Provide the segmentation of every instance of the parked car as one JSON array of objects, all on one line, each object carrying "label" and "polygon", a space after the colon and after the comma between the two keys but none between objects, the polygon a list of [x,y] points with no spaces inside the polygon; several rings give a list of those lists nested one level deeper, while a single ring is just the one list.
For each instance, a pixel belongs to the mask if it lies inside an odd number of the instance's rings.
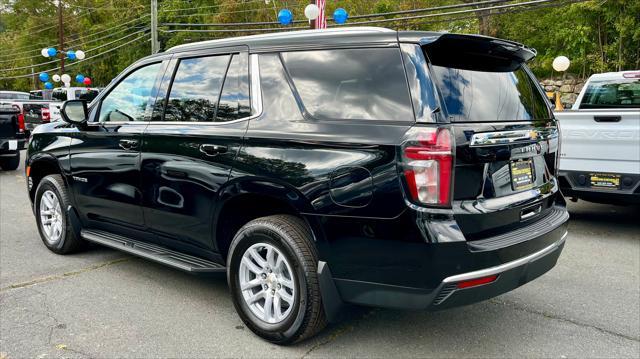
[{"label": "parked car", "polygon": [[19,167],[20,161],[20,150],[25,149],[26,138],[25,133],[24,120],[18,108],[14,106],[4,105],[0,104],[0,166],[2,170],[15,170]]},{"label": "parked car", "polygon": [[53,89],[52,94],[52,99],[62,102],[69,100],[79,99],[87,101],[88,103],[92,101],[97,95],[101,89],[96,88],[80,87],[61,87]]},{"label": "parked car", "polygon": [[12,100],[4,103],[6,104],[18,107],[18,108],[24,117],[25,127],[27,134],[31,133],[37,126],[46,123],[59,121],[61,120],[60,111],[61,102],[49,100]]},{"label": "parked car", "polygon": [[562,143],[559,160],[559,179],[561,190],[567,197],[595,202],[619,204],[640,204],[640,70],[636,70],[592,75],[587,81],[571,110],[556,112],[562,136]]},{"label": "parked car", "polygon": [[37,224],[44,244],[55,253],[67,254],[92,241],[193,273],[225,272],[237,313],[252,331],[271,342],[285,344],[311,337],[329,322],[338,320],[344,303],[384,307],[437,310],[472,303],[512,290],[552,269],[561,253],[567,233],[568,215],[556,181],[557,127],[545,96],[525,63],[535,57],[535,51],[517,43],[488,37],[430,32],[400,32],[377,28],[345,28],[323,31],[304,31],[216,40],[178,46],[132,64],[88,105],[82,101],[66,101],[61,110],[65,122],[38,126],[30,143],[26,171]]},{"label": "parked car", "polygon": [[13,91],[6,91],[2,90],[1,92],[0,90],[0,101],[7,100],[26,100],[30,99],[30,94],[25,92]]}]

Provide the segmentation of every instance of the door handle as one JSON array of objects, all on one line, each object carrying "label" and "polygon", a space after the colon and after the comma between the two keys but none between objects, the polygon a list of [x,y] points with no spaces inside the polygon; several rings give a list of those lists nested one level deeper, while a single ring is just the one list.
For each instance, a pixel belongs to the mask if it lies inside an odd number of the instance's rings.
[{"label": "door handle", "polygon": [[200,152],[201,152],[208,156],[215,156],[219,154],[227,152],[227,147],[225,146],[209,144],[203,144],[201,145],[200,146]]},{"label": "door handle", "polygon": [[134,150],[138,148],[138,140],[122,139],[119,141],[119,147],[120,147],[125,150]]},{"label": "door handle", "polygon": [[594,120],[597,122],[620,122],[621,120],[621,116],[594,116]]}]

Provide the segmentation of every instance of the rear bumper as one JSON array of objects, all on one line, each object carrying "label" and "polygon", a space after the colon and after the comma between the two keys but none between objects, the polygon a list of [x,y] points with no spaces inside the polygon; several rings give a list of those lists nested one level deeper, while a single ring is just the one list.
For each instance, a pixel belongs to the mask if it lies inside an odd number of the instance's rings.
[{"label": "rear bumper", "polygon": [[572,198],[577,198],[592,202],[616,204],[640,204],[640,175],[634,174],[612,173],[620,175],[621,179],[621,184],[619,189],[604,189],[594,188],[590,186],[590,173],[582,171],[559,171],[558,177],[561,191],[565,197]]},{"label": "rear bumper", "polygon": [[[24,149],[26,144],[27,140],[23,138],[7,138],[5,139],[0,139],[0,157],[15,157],[19,151]],[[10,141],[17,141],[17,146],[16,150],[10,150]]]},{"label": "rear bumper", "polygon": [[[557,209],[560,215],[552,228],[541,229],[534,226],[529,229],[537,235],[524,241],[502,247],[478,246],[472,242],[454,243],[424,244],[424,252],[418,255],[424,258],[424,264],[419,270],[417,266],[410,270],[413,275],[424,278],[425,283],[434,283],[423,287],[415,287],[395,285],[389,281],[385,283],[338,278],[332,278],[342,302],[361,305],[403,309],[439,310],[478,302],[507,292],[535,279],[554,267],[563,249],[567,234],[567,216],[566,209]],[[459,287],[459,283],[495,275],[495,279],[488,283],[464,288]],[[413,257],[397,258],[399,253],[388,253],[398,259],[410,263]],[[398,281],[405,272],[398,270]],[[414,248],[414,253],[419,251]]]}]

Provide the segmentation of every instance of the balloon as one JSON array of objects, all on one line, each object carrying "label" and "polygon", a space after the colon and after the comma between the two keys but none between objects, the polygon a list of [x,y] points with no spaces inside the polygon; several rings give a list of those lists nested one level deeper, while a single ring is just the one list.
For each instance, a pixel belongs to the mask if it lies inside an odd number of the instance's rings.
[{"label": "balloon", "polygon": [[83,83],[88,86],[91,85],[91,79],[89,77],[85,77]]},{"label": "balloon", "polygon": [[565,71],[569,68],[570,64],[570,60],[565,56],[557,56],[553,61],[552,66],[554,70],[561,72]]},{"label": "balloon", "polygon": [[75,81],[78,83],[83,83],[85,78],[82,74],[78,74],[77,76],[76,74]]},{"label": "balloon", "polygon": [[47,82],[44,83],[44,87],[47,89],[53,89],[53,87],[54,87],[52,83],[47,81]]},{"label": "balloon", "polygon": [[55,48],[51,47],[47,49],[47,54],[48,52],[49,57],[53,57],[57,55],[57,50]]},{"label": "balloon", "polygon": [[310,4],[305,7],[304,13],[306,18],[310,20],[314,20],[315,19],[319,16],[320,12],[320,11],[319,7],[315,4]]},{"label": "balloon", "polygon": [[49,75],[47,73],[43,72],[39,74],[39,78],[41,82],[47,82],[49,79]]},{"label": "balloon", "polygon": [[334,21],[338,24],[343,24],[347,21],[348,17],[348,14],[346,10],[342,8],[339,8],[334,11],[333,16]]},{"label": "balloon", "polygon": [[72,50],[68,50],[66,53],[67,57],[71,60],[75,60],[76,58],[76,53]]},{"label": "balloon", "polygon": [[55,74],[52,77],[53,81],[56,82],[60,82],[61,79],[60,76],[61,75]]},{"label": "balloon", "polygon": [[287,25],[291,24],[293,19],[293,15],[291,11],[287,9],[283,9],[279,11],[278,16],[278,21],[279,21],[281,25]]},{"label": "balloon", "polygon": [[61,77],[62,82],[66,84],[69,84],[71,80],[70,76],[67,74],[63,74]]},{"label": "balloon", "polygon": [[70,87],[70,82],[66,82],[65,84],[64,82],[64,86],[68,88]]},{"label": "balloon", "polygon": [[48,48],[43,48],[41,51],[41,55],[45,57],[49,57],[48,50]]},{"label": "balloon", "polygon": [[84,51],[80,50],[77,50],[75,53],[75,57],[79,60],[83,60],[85,57],[85,55]]}]

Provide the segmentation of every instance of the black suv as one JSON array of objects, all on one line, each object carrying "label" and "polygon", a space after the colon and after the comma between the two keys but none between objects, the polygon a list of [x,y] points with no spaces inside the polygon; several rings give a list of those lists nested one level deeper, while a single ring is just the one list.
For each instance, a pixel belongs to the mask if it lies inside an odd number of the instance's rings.
[{"label": "black suv", "polygon": [[385,307],[436,310],[475,302],[507,292],[545,273],[555,265],[566,238],[568,214],[555,177],[558,136],[555,120],[543,92],[525,64],[536,52],[518,43],[488,37],[424,32],[400,32],[376,28],[348,29],[294,32],[208,41],[179,46],[138,61],[123,72],[89,106],[80,101],[66,101],[61,111],[66,122],[38,126],[30,142],[27,166],[28,188],[43,243],[55,253],[65,254],[78,249],[86,242],[95,242],[194,273],[226,272],[235,307],[246,325],[263,338],[276,343],[289,343],[311,336],[339,316],[345,303]]}]

